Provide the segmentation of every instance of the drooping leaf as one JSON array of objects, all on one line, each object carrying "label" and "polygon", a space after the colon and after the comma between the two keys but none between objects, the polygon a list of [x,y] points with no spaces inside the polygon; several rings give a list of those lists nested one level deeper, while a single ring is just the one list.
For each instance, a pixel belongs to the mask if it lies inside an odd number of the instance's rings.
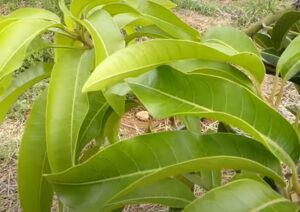
[{"label": "drooping leaf", "polygon": [[18,191],[22,209],[26,212],[31,212],[50,211],[51,207],[53,192],[51,186],[42,175],[50,171],[46,151],[45,121],[46,106],[47,96],[47,92],[44,92],[34,105],[30,117],[27,122],[24,134],[21,143],[18,161]]},{"label": "drooping leaf", "polygon": [[259,143],[245,137],[229,134],[219,134],[201,135],[183,131],[175,131],[156,134],[150,134],[133,138],[123,142],[119,142],[99,152],[83,164],[78,165],[62,173],[47,176],[59,198],[64,204],[73,209],[82,211],[93,210],[102,210],[107,204],[111,203],[125,195],[129,194],[137,189],[170,176],[174,176],[192,171],[228,168],[244,169],[269,176],[280,184],[284,183],[279,175],[280,165],[277,159]]},{"label": "drooping leaf", "polygon": [[276,22],[272,32],[272,40],[274,45],[276,49],[280,49],[282,46],[286,36],[287,35],[289,30],[292,26],[294,24],[299,20],[300,20],[300,12],[298,11],[291,11],[282,15],[280,19]]},{"label": "drooping leaf", "polygon": [[253,37],[254,41],[262,48],[268,48],[273,47],[273,45],[270,35],[269,35],[265,33],[256,33]]},{"label": "drooping leaf", "polygon": [[259,83],[263,80],[265,71],[263,63],[257,55],[250,53],[227,54],[217,48],[211,47],[205,44],[190,41],[176,40],[157,40],[144,41],[143,43],[130,46],[117,52],[102,62],[91,75],[84,87],[84,91],[92,91],[101,89],[114,84],[126,78],[136,76],[146,72],[160,65],[173,62],[178,60],[191,59],[199,59],[219,61],[231,63],[242,67],[252,74]]},{"label": "drooping leaf", "polygon": [[83,21],[84,22],[92,37],[95,49],[96,55],[95,53],[96,59],[96,66],[104,59],[109,55],[120,49],[125,48],[125,42],[122,35],[120,30],[116,24],[111,16],[104,10],[97,10],[93,14]]},{"label": "drooping leaf", "polygon": [[200,73],[207,74],[209,75],[222,77],[235,82],[248,88],[250,89],[248,90],[254,91],[255,89],[253,84],[249,78],[243,73],[238,69],[234,67],[231,65],[225,63],[212,61],[198,60],[182,60],[174,63],[168,64],[172,67],[176,69],[185,73]]},{"label": "drooping leaf", "polygon": [[0,81],[4,77],[12,72],[21,66],[24,59],[25,59],[26,53],[28,46],[33,39],[41,33],[50,27],[51,27],[57,24],[52,21],[48,21],[36,19],[21,19],[23,20],[16,21],[10,24],[6,27],[0,32]]},{"label": "drooping leaf", "polygon": [[221,185],[221,179],[222,177],[221,170],[212,170],[210,171],[202,171],[200,172],[201,176],[201,184],[206,190],[210,190]]},{"label": "drooping leaf", "polygon": [[22,94],[29,88],[40,81],[50,76],[51,70],[53,65],[51,64],[44,64],[40,63],[35,65],[34,65],[25,71],[21,73],[16,76],[11,80],[10,84],[0,96],[0,122],[2,122],[5,117],[5,115],[21,94]]},{"label": "drooping leaf", "polygon": [[228,212],[251,211],[297,211],[297,205],[294,204],[287,199],[284,198],[274,191],[269,187],[259,182],[253,180],[247,179],[241,179],[243,180],[238,180],[221,187],[215,189],[208,192],[201,198],[197,200],[192,203],[183,210],[185,212],[192,212],[196,211],[211,212],[216,212],[221,211]]},{"label": "drooping leaf", "polygon": [[56,60],[52,72],[48,97],[47,116],[47,125],[46,129],[47,139],[47,148],[49,161],[52,171],[57,172],[70,167],[76,161],[75,154],[80,128],[89,110],[89,106],[87,94],[83,94],[81,91],[84,82],[93,68],[93,63],[94,63],[92,50],[85,51],[83,50],[76,50],[63,49],[59,50],[56,50]]},{"label": "drooping leaf", "polygon": [[258,50],[255,46],[251,39],[244,33],[232,27],[228,26],[225,26],[221,27],[214,27],[210,29],[204,34],[203,39],[204,42],[208,42],[212,40],[215,40],[220,41],[226,44],[238,52],[250,52],[258,56],[259,56],[259,54]]},{"label": "drooping leaf", "polygon": [[183,208],[194,200],[195,198],[191,189],[180,181],[173,178],[168,178],[144,187],[142,187],[129,194],[119,198],[115,200],[106,207],[106,210],[109,211],[119,207],[124,206],[131,204],[146,203],[153,203],[165,205],[175,208]]},{"label": "drooping leaf", "polygon": [[4,19],[0,21],[0,23],[3,21],[10,20],[14,20],[23,19],[21,20],[28,19],[42,19],[52,21],[59,23],[60,23],[60,19],[56,14],[44,9],[40,8],[21,8],[12,12],[8,15],[4,17]]},{"label": "drooping leaf", "polygon": [[77,148],[76,158],[79,158],[79,156],[82,150],[85,146],[89,142],[93,139],[98,137],[102,132],[107,118],[106,116],[109,106],[101,92],[94,92],[88,94],[89,102],[89,110],[81,127],[79,134],[79,136],[76,148]]},{"label": "drooping leaf", "polygon": [[300,45],[300,36],[299,36],[295,38],[285,50],[280,57],[278,63],[276,71],[278,75],[280,73],[282,77],[286,80],[288,80],[290,79],[297,74],[300,70],[300,55],[299,51]]},{"label": "drooping leaf", "polygon": [[[128,80],[132,90],[155,118],[164,118],[179,115],[194,115],[219,120],[239,128],[250,134],[265,145],[281,160],[289,165],[293,164],[292,160],[297,161],[299,157],[299,140],[296,133],[291,125],[283,117],[252,93],[243,87],[235,83],[222,78],[200,74],[186,75],[180,72],[165,66],[159,71],[155,71],[156,76],[151,72],[151,78],[146,74],[137,79]],[[179,86],[181,89],[174,89],[174,85]]]}]

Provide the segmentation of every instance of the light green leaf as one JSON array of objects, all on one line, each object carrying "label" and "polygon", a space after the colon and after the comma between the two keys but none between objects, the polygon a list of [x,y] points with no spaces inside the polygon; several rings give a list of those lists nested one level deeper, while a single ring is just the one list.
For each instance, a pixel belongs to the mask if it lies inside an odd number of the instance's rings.
[{"label": "light green leaf", "polygon": [[79,50],[65,50],[55,50],[61,56],[58,57],[52,71],[51,79],[48,98],[46,134],[47,134],[47,148],[49,161],[52,171],[55,172],[61,171],[72,166],[75,162],[76,153],[75,154],[80,128],[89,110],[88,95],[81,92],[84,81],[86,80],[93,68],[93,54],[92,50],[87,51]]},{"label": "light green leaf", "polygon": [[5,117],[6,114],[21,94],[25,93],[24,92],[35,84],[44,79],[50,76],[50,73],[53,65],[51,64],[44,64],[41,63],[34,65],[25,71],[19,74],[15,77],[14,77],[10,83],[10,84],[6,89],[0,96],[0,122],[2,122]]},{"label": "light green leaf", "polygon": [[64,172],[47,176],[59,198],[65,205],[76,211],[100,211],[109,204],[122,197],[129,194],[142,187],[158,181],[165,178],[194,171],[215,169],[230,168],[243,169],[269,176],[282,185],[284,183],[278,174],[280,171],[280,165],[277,159],[267,150],[261,144],[243,136],[239,136],[230,134],[218,134],[204,135],[194,134],[184,131],[175,131],[156,134],[149,134],[133,138],[123,142],[119,142],[99,152],[87,161]]},{"label": "light green leaf", "polygon": [[51,186],[42,175],[50,171],[46,151],[45,121],[47,92],[44,92],[34,105],[29,118],[27,122],[24,134],[21,143],[18,161],[18,189],[22,210],[26,212],[39,212],[43,211],[46,212],[51,210],[53,192]]},{"label": "light green leaf", "polygon": [[250,53],[233,54],[233,55],[224,53],[218,49],[205,44],[191,41],[175,40],[159,40],[157,39],[144,42],[140,44],[132,45],[117,52],[102,62],[91,75],[84,87],[84,91],[92,91],[101,89],[114,84],[126,78],[136,76],[146,72],[164,64],[186,59],[198,59],[218,61],[226,62],[241,66],[254,76],[259,83],[263,80],[265,71],[261,59],[254,54]]},{"label": "light green leaf", "polygon": [[208,30],[203,37],[203,42],[207,42],[210,40],[215,40],[223,42],[228,45],[232,48],[236,50],[238,52],[250,52],[258,56],[260,56],[258,50],[250,38],[244,33],[232,27],[228,26],[223,26],[221,27],[214,27]]},{"label": "light green leaf", "polygon": [[25,19],[42,19],[52,21],[59,23],[60,23],[60,19],[56,14],[44,9],[40,8],[20,8],[10,13],[9,15],[5,16],[3,20],[0,20],[0,25],[2,22],[3,21],[12,20],[16,20],[20,19],[24,20]]},{"label": "light green leaf", "polygon": [[13,22],[3,29],[0,33],[0,80],[7,75],[11,73],[22,65],[23,60],[25,59],[27,48],[30,43],[34,38],[47,29],[51,27],[55,26],[55,22],[35,19],[21,19],[23,20]]},{"label": "light green leaf", "polygon": [[280,73],[282,77],[286,80],[288,80],[290,79],[298,73],[300,69],[300,54],[299,50],[300,46],[300,36],[299,36],[295,38],[285,50],[280,57],[278,62],[276,71],[278,75]]},{"label": "light green leaf", "polygon": [[[293,165],[293,161],[298,161],[300,148],[299,139],[295,131],[289,122],[255,95],[243,87],[235,83],[222,78],[201,74],[186,75],[180,72],[165,66],[159,71],[155,71],[156,77],[152,72],[149,78],[150,73],[135,79],[128,80],[130,86],[132,90],[155,118],[164,118],[179,115],[192,115],[214,119],[227,123],[245,131],[261,142],[275,154],[281,160],[289,165]],[[174,85],[178,86],[181,89],[174,89]]]},{"label": "light green leaf", "polygon": [[96,66],[109,55],[120,49],[125,48],[125,42],[122,35],[120,30],[116,24],[111,16],[104,10],[97,10],[93,14],[83,21],[83,22],[90,33],[92,37],[95,48],[96,56]]},{"label": "light green leaf", "polygon": [[242,72],[238,69],[231,65],[225,63],[212,61],[198,60],[184,60],[169,64],[172,67],[176,69],[185,73],[200,73],[209,75],[222,77],[235,82],[248,88],[250,89],[248,90],[254,91],[255,89],[253,84],[249,78]]},{"label": "light green leaf", "polygon": [[247,179],[241,179],[243,180],[238,180],[221,187],[215,189],[208,192],[201,198],[195,201],[188,206],[182,211],[187,212],[193,212],[197,211],[210,212],[218,212],[220,211],[229,212],[252,211],[250,212],[267,211],[297,211],[297,206],[288,200],[284,198],[270,188],[263,184],[259,182],[253,180]]},{"label": "light green leaf", "polygon": [[168,178],[144,187],[140,188],[129,194],[117,199],[106,207],[106,211],[110,211],[116,208],[124,206],[131,204],[146,203],[154,203],[164,205],[175,208],[183,208],[190,203],[195,199],[192,190],[183,183],[182,182],[172,178]]},{"label": "light green leaf", "polygon": [[206,190],[210,190],[221,185],[221,181],[222,175],[220,170],[213,170],[209,171],[201,171],[201,179],[202,185]]}]

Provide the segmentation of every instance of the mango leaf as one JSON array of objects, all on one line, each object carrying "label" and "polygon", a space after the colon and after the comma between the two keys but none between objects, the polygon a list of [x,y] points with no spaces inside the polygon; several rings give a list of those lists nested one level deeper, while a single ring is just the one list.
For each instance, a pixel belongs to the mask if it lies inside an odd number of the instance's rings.
[{"label": "mango leaf", "polygon": [[291,11],[282,15],[280,19],[278,20],[273,28],[272,35],[272,39],[274,46],[276,49],[280,49],[283,45],[283,43],[287,34],[289,30],[292,26],[294,24],[299,20],[300,20],[300,12],[298,11]]},{"label": "mango leaf", "polygon": [[228,26],[225,26],[221,27],[214,27],[208,30],[204,35],[202,41],[207,42],[210,40],[215,40],[220,41],[226,44],[238,52],[250,52],[258,56],[259,56],[259,54],[258,50],[250,38],[244,33],[232,27]]},{"label": "mango leaf", "polygon": [[253,37],[254,41],[262,48],[268,48],[273,47],[273,44],[271,38],[269,34],[263,33],[257,32],[259,33],[256,33]]},{"label": "mango leaf", "polygon": [[53,66],[52,64],[48,64],[38,63],[38,64],[34,65],[25,71],[19,74],[11,80],[10,84],[0,96],[0,122],[2,122],[5,117],[6,114],[11,107],[16,101],[20,95],[22,95],[24,92],[35,84],[46,78],[50,76],[50,73]]},{"label": "mango leaf", "polygon": [[195,29],[191,27],[185,23],[170,10],[152,1],[144,1],[143,3],[139,5],[138,9],[143,15],[145,17],[152,21],[152,22],[162,30],[169,34],[173,37],[176,38],[193,40],[198,41],[200,40],[200,33]]},{"label": "mango leaf", "polygon": [[83,10],[86,7],[90,4],[95,4],[95,6],[98,5],[98,6],[107,4],[111,3],[120,2],[120,0],[84,0],[86,1],[78,0],[72,0],[71,4],[70,5],[70,10],[72,14],[76,17],[80,17],[81,14]]},{"label": "mango leaf", "polygon": [[13,78],[11,73],[10,75],[8,75],[1,80],[0,83],[0,96],[2,96],[8,87],[11,83],[11,82]]},{"label": "mango leaf", "polygon": [[109,106],[101,92],[94,92],[88,94],[89,104],[89,110],[83,122],[80,130],[76,148],[76,158],[79,158],[79,156],[82,150],[92,139],[96,138],[100,135],[103,130],[107,117],[106,118]]},{"label": "mango leaf", "polygon": [[200,172],[201,176],[201,179],[202,185],[206,190],[210,190],[221,185],[221,176],[222,178],[221,171],[219,170],[212,170],[210,171],[202,171]]},{"label": "mango leaf", "polygon": [[22,63],[26,55],[26,51],[28,46],[33,39],[41,33],[47,29],[56,25],[55,22],[35,19],[21,19],[23,20],[13,22],[3,29],[0,33],[0,56],[1,54],[0,63],[0,80],[7,75],[11,73],[22,65]]},{"label": "mango leaf", "polygon": [[[274,191],[269,187],[259,182],[253,180],[247,179],[242,179],[229,183],[226,185],[215,189],[208,192],[201,198],[196,200],[185,208],[183,211],[186,212],[202,211],[205,212],[215,212],[222,211],[227,212],[250,211],[297,211],[297,205],[294,204],[287,199],[284,198]],[[217,199],[219,201],[214,201]]]},{"label": "mango leaf", "polygon": [[191,189],[180,181],[173,178],[167,178],[169,179],[164,179],[160,181],[147,186],[142,187],[129,194],[124,196],[117,199],[112,203],[107,206],[106,210],[109,211],[119,207],[125,206],[130,204],[147,203],[154,203],[158,204],[165,205],[175,208],[183,208],[187,205],[191,203],[195,198]]},{"label": "mango leaf", "polygon": [[276,71],[278,75],[280,73],[282,77],[286,80],[288,80],[290,79],[298,73],[300,69],[300,55],[299,51],[300,45],[300,36],[299,36],[295,38],[285,50],[279,59]]},{"label": "mango leaf", "polygon": [[[81,91],[84,82],[93,68],[93,54],[92,50],[87,51],[79,50],[69,50],[56,50],[56,53],[61,56],[57,58],[52,71],[51,79],[48,98],[46,134],[47,136],[47,148],[49,161],[52,171],[55,172],[61,171],[72,166],[75,162],[76,154],[75,154],[80,128],[89,110],[89,104],[87,94],[83,94]],[[63,128],[60,124],[64,126]]]},{"label": "mango leaf", "polygon": [[117,52],[102,62],[95,70],[89,78],[84,87],[84,91],[92,91],[101,89],[114,84],[126,78],[139,75],[163,64],[170,63],[178,60],[191,59],[199,59],[219,61],[231,63],[239,65],[250,72],[259,83],[263,80],[265,71],[263,63],[257,55],[250,53],[233,54],[233,55],[223,53],[221,50],[211,47],[203,43],[199,43],[190,41],[176,40],[159,40],[157,39],[144,42],[140,44],[132,45]]},{"label": "mango leaf", "polygon": [[10,13],[9,15],[5,16],[3,20],[0,20],[0,24],[3,21],[11,20],[15,20],[22,19],[22,20],[27,19],[42,19],[52,21],[59,23],[60,23],[60,19],[56,14],[44,9],[40,8],[20,8]]},{"label": "mango leaf", "polygon": [[104,10],[97,10],[93,14],[83,21],[83,22],[90,33],[92,37],[95,48],[96,55],[96,59],[95,61],[97,66],[104,59],[109,55],[120,49],[125,48],[125,42],[121,33],[121,32],[111,16]]},{"label": "mango leaf", "polygon": [[[199,74],[187,75],[166,66],[159,71],[155,71],[156,77],[152,72],[151,78],[146,74],[137,79],[132,79],[128,80],[130,86],[132,90],[155,118],[164,118],[179,115],[194,115],[219,120],[239,128],[248,133],[261,142],[275,154],[281,160],[289,165],[298,160],[300,147],[299,140],[295,131],[289,122],[255,95],[243,87],[233,82],[222,78]],[[179,86],[181,89],[174,89],[174,85]]]},{"label": "mango leaf", "polygon": [[18,189],[22,210],[30,212],[50,211],[51,207],[53,192],[51,186],[42,175],[50,171],[46,151],[45,121],[47,92],[44,92],[34,105],[26,125],[25,131],[21,143],[18,161]]},{"label": "mango leaf", "polygon": [[174,131],[155,134],[150,134],[132,138],[123,142],[119,142],[104,149],[82,164],[75,166],[64,172],[55,174],[47,175],[46,177],[52,185],[60,200],[67,206],[74,210],[83,211],[100,211],[109,204],[114,202],[121,198],[142,187],[169,177],[194,171],[215,169],[230,168],[243,169],[269,176],[281,185],[285,184],[279,175],[280,171],[280,165],[277,159],[261,144],[243,136],[228,134],[219,134],[201,135],[183,131]]},{"label": "mango leaf", "polygon": [[201,73],[210,75],[215,76],[219,76],[235,82],[248,88],[250,89],[248,90],[254,91],[255,89],[253,84],[249,78],[242,72],[238,69],[231,65],[225,63],[212,61],[198,60],[183,60],[169,64],[172,67],[176,69],[185,73]]}]

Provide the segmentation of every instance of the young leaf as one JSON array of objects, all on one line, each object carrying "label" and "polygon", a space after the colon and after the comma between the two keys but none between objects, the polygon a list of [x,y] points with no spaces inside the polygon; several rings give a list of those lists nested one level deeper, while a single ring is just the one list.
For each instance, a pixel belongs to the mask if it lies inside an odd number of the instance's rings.
[{"label": "young leaf", "polygon": [[22,63],[26,55],[26,51],[30,43],[34,38],[47,29],[56,25],[55,22],[36,19],[21,19],[23,20],[16,21],[10,24],[6,27],[0,32],[0,80],[7,75],[11,73],[22,65]]},{"label": "young leaf", "polygon": [[45,121],[47,92],[44,92],[34,105],[26,125],[25,131],[21,143],[18,161],[18,190],[22,209],[26,212],[30,212],[51,211],[53,191],[50,185],[42,175],[50,171],[46,151]]},{"label": "young leaf", "polygon": [[299,20],[300,20],[300,12],[298,11],[291,11],[282,15],[280,19],[277,21],[273,29],[272,34],[272,40],[274,45],[276,49],[280,49],[282,46],[286,36],[289,30],[292,26],[294,24]]},{"label": "young leaf", "polygon": [[[290,123],[269,106],[251,92],[235,83],[222,78],[200,74],[186,75],[168,67],[161,67],[161,71],[155,71],[156,76],[152,73],[150,79],[147,74],[137,79],[128,80],[132,90],[155,118],[164,118],[179,115],[192,115],[215,119],[230,124],[243,130],[248,133],[261,142],[273,152],[276,156],[289,165],[293,164],[291,157],[294,161],[298,161],[300,148],[298,136]],[[174,89],[174,85],[179,86],[181,89]]]},{"label": "young leaf", "polygon": [[295,38],[285,50],[280,57],[278,63],[276,71],[278,75],[280,73],[282,77],[286,80],[288,80],[290,79],[298,73],[300,69],[300,61],[299,63],[300,55],[299,51],[300,45],[300,36],[299,36]]},{"label": "young leaf", "polygon": [[92,37],[95,48],[96,66],[109,55],[120,49],[125,48],[125,42],[122,35],[120,30],[116,24],[111,16],[104,10],[98,10],[82,22],[85,23],[85,26],[89,31]]},{"label": "young leaf", "polygon": [[57,59],[52,71],[51,79],[48,98],[46,134],[47,136],[47,147],[49,162],[53,172],[61,171],[66,169],[76,162],[75,154],[80,128],[89,110],[88,95],[81,92],[83,84],[93,67],[93,54],[92,50],[85,51],[83,50],[56,50],[57,54],[60,55]]},{"label": "young leaf", "polygon": [[53,66],[52,64],[45,64],[39,63],[35,65],[34,65],[11,80],[10,84],[0,96],[0,122],[2,122],[5,117],[5,115],[21,94],[23,94],[26,90],[42,80],[50,76],[50,72]]},{"label": "young leaf", "polygon": [[197,211],[210,212],[217,212],[221,211],[228,212],[251,211],[297,211],[297,206],[288,200],[284,198],[267,186],[266,185],[256,181],[248,179],[242,179],[230,183],[226,185],[212,190],[208,192],[201,198],[196,200],[185,208],[183,211],[186,212],[193,212]]},{"label": "young leaf", "polygon": [[263,80],[265,72],[263,63],[258,56],[252,53],[245,53],[227,54],[223,52],[223,48],[220,50],[220,45],[217,47],[211,47],[207,44],[190,41],[176,40],[157,40],[144,41],[143,43],[130,46],[117,52],[102,62],[91,75],[84,87],[84,91],[92,91],[101,89],[114,84],[126,78],[139,75],[163,64],[169,63],[180,60],[189,59],[201,59],[226,62],[241,66],[254,76],[259,83]]},{"label": "young leaf", "polygon": [[193,171],[229,168],[243,169],[269,176],[282,185],[284,183],[279,175],[280,165],[277,159],[267,150],[261,144],[243,136],[239,136],[230,134],[216,134],[204,135],[194,134],[184,131],[174,131],[155,134],[150,134],[133,138],[123,142],[119,142],[99,152],[87,161],[64,172],[47,176],[47,178],[54,188],[60,200],[66,205],[76,210],[82,211],[95,210],[99,211],[111,203],[125,195],[127,195],[139,188],[168,177],[186,173]]}]

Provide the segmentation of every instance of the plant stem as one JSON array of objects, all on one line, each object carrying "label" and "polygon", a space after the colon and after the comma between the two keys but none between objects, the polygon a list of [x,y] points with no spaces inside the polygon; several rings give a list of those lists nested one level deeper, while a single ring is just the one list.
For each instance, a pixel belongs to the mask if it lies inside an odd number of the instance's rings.
[{"label": "plant stem", "polygon": [[294,125],[295,129],[297,130],[299,125],[300,117],[300,107],[297,112],[297,114]]},{"label": "plant stem", "polygon": [[284,87],[286,83],[286,81],[282,81],[280,88],[280,90],[275,103],[275,107],[278,108],[281,102],[283,95]]},{"label": "plant stem", "polygon": [[269,99],[269,101],[273,106],[274,104],[274,102],[276,90],[278,83],[279,78],[277,74],[276,73],[275,77],[272,89],[271,95]]},{"label": "plant stem", "polygon": [[294,165],[291,167],[292,171],[292,179],[293,189],[297,194],[299,198],[300,196],[300,185],[298,181],[297,169],[296,165]]},{"label": "plant stem", "polygon": [[282,15],[292,10],[292,7],[285,9],[276,13],[277,14],[272,14],[263,19],[262,20],[251,25],[246,29],[244,31],[248,36],[252,37],[260,30],[264,28],[264,26],[267,26],[272,24],[278,20]]}]

